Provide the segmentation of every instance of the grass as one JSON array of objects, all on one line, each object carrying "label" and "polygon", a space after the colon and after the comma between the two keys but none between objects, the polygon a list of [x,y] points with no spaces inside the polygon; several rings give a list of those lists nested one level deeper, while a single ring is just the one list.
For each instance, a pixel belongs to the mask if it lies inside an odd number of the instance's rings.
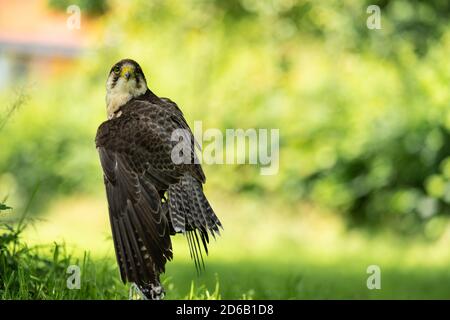
[{"label": "grass", "polygon": [[[365,285],[367,275],[364,271],[366,264],[361,262],[352,264],[349,269],[348,261],[343,259],[328,265],[315,264],[310,261],[294,265],[278,264],[268,259],[263,260],[243,260],[232,264],[226,263],[209,262],[207,271],[199,277],[195,276],[192,264],[176,262],[169,264],[167,272],[170,276],[164,276],[163,281],[168,292],[167,299],[377,299],[381,298],[394,299],[437,299],[450,298],[450,290],[447,284],[450,282],[450,271],[446,268],[408,268],[389,266],[383,268],[382,290],[368,290]],[[119,281],[114,260],[94,260],[87,254],[80,260],[67,254],[62,246],[55,245],[45,248],[28,248],[22,243],[11,256],[12,260],[6,266],[2,260],[0,284],[0,299],[128,299],[129,287],[124,285]],[[72,264],[81,265],[81,286],[79,290],[69,290],[66,285],[67,278],[66,267]]]},{"label": "grass", "polygon": [[[348,232],[336,216],[325,212],[315,213],[305,208],[290,208],[303,213],[295,216],[290,211],[286,215],[274,214],[277,203],[256,204],[251,200],[238,200],[234,202],[224,199],[215,203],[219,212],[224,212],[222,206],[229,208],[229,214],[222,215],[226,230],[220,240],[211,244],[211,255],[207,260],[207,270],[197,277],[193,263],[189,260],[185,240],[181,236],[174,239],[174,261],[168,263],[166,273],[162,279],[167,292],[166,299],[432,299],[450,299],[450,254],[446,248],[450,237],[450,228],[445,232],[439,241],[427,242],[420,240],[403,239],[387,234],[370,234],[363,232]],[[47,221],[41,221],[26,228],[3,225],[0,239],[0,299],[129,299],[129,286],[120,282],[111,244],[111,239],[99,230],[108,230],[107,215],[93,216],[94,212],[102,212],[103,201],[92,198],[64,199],[49,212]],[[367,277],[367,267],[373,263],[381,267],[381,290],[369,290],[366,285]],[[81,270],[81,286],[79,290],[67,288],[66,281],[69,276],[66,272],[69,265],[78,265]],[[69,241],[67,245],[55,243],[49,239],[58,239],[54,230],[61,230]],[[240,207],[241,216],[235,220],[234,207]],[[83,230],[72,221],[75,214]],[[37,241],[32,235],[39,232],[47,236],[39,236]],[[255,224],[257,214],[264,218]],[[73,237],[66,222],[72,227]],[[84,219],[90,220],[90,227]],[[81,231],[85,236],[79,237]]]}]

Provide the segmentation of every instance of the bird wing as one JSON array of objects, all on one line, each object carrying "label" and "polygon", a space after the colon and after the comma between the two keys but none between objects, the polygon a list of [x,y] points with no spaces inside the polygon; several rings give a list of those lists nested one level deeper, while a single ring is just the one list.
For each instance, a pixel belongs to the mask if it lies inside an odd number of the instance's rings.
[{"label": "bird wing", "polygon": [[[178,183],[170,185],[168,191],[168,205],[171,227],[174,232],[181,232],[185,235],[188,242],[191,257],[194,261],[195,267],[199,272],[204,266],[202,248],[207,255],[208,253],[209,233],[215,238],[215,234],[220,235],[219,227],[223,229],[223,227],[203,192],[202,184],[205,183],[206,178],[200,165],[195,165],[190,172],[186,172],[180,179]],[[179,126],[185,129],[189,132],[191,138],[195,145],[191,146],[193,151],[197,147],[201,151],[200,145],[195,141],[191,131],[182,113],[177,104],[168,98],[159,98],[166,108],[175,116],[174,120]],[[197,159],[194,152],[191,157]]]},{"label": "bird wing", "polygon": [[103,147],[98,147],[100,159],[104,172],[104,179],[109,209],[110,221],[116,254],[122,280],[139,283],[142,281],[146,283],[156,283],[160,273],[164,272],[166,261],[172,259],[172,249],[167,219],[161,207],[159,194],[153,185],[133,170],[123,154],[109,150]]},{"label": "bird wing", "polygon": [[[186,234],[194,261],[199,260],[195,253],[200,246],[196,232],[197,228],[206,251],[208,239],[207,229],[213,234],[218,232],[217,227],[221,225],[203,194],[201,185],[205,182],[205,176],[199,163],[195,163],[195,139],[179,108],[169,100],[161,100],[161,105],[140,100],[133,100],[121,108],[122,116],[104,122],[97,131],[96,142],[104,175],[112,230],[118,263],[120,267],[122,279],[135,282],[139,279],[151,279],[164,271],[164,265],[172,256],[170,237],[170,227],[174,223],[177,230]],[[178,141],[172,141],[172,132],[177,129],[183,129],[184,139],[191,141],[191,164],[176,164],[172,161],[171,152]],[[169,213],[166,215],[161,206],[160,191],[169,190]],[[176,221],[183,219],[183,225]],[[181,205],[191,202],[189,206]]]},{"label": "bird wing", "polygon": [[168,220],[161,206],[160,189],[178,181],[181,168],[175,166],[170,159],[170,143],[161,127],[148,118],[156,115],[151,112],[144,112],[140,114],[125,114],[118,118],[104,122],[97,131],[96,142],[104,175],[104,179],[109,207],[110,220],[117,259],[123,281],[138,282],[156,282],[160,273],[164,272],[166,261],[172,259],[172,250]]}]

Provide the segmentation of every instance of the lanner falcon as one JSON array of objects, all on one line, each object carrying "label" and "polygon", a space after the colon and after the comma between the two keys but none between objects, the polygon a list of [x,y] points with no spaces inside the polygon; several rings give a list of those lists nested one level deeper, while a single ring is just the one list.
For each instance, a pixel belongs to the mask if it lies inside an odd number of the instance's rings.
[{"label": "lanner falcon", "polygon": [[[108,120],[102,123],[98,129],[96,137],[96,144],[104,174],[104,180],[109,208],[110,221],[117,260],[122,281],[134,283],[147,299],[161,299],[165,295],[160,280],[160,274],[164,272],[167,260],[171,260],[173,255],[170,235],[183,232],[187,239],[191,255],[197,269],[203,266],[202,248],[208,254],[209,235],[218,235],[221,224],[204,195],[202,185],[205,181],[204,173],[196,158],[194,137],[181,111],[174,102],[166,98],[160,98],[149,89],[143,71],[137,62],[129,59],[119,61],[113,66],[108,76],[106,100]],[[172,161],[172,150],[179,141],[172,138],[172,132],[182,128],[186,139],[191,142],[190,161]]]}]

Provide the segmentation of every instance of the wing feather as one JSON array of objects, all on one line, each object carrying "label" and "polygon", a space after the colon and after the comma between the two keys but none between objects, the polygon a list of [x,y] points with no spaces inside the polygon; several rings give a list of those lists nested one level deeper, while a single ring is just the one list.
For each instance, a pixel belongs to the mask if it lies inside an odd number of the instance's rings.
[{"label": "wing feather", "polygon": [[120,153],[99,146],[98,150],[105,176],[106,192],[109,205],[110,219],[116,254],[122,280],[139,283],[152,281],[158,278],[160,272],[164,272],[166,261],[172,259],[172,249],[168,227],[168,222],[161,208],[159,195],[153,185],[142,180]]}]

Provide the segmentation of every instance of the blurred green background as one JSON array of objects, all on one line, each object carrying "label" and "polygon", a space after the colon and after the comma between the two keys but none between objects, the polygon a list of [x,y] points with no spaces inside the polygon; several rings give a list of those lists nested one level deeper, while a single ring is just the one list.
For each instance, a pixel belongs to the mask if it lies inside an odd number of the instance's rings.
[{"label": "blurred green background", "polygon": [[[71,298],[127,298],[126,289],[119,285],[110,235],[106,201],[94,138],[98,125],[105,120],[105,81],[111,66],[121,58],[133,58],[141,64],[151,89],[158,95],[172,98],[182,108],[189,124],[202,119],[204,128],[280,128],[280,169],[278,175],[262,176],[257,165],[203,165],[207,176],[206,193],[226,229],[212,247],[205,274],[196,276],[182,235],[175,238],[175,259],[167,267],[168,298],[206,298],[213,291],[218,298],[450,298],[450,99],[450,3],[444,0],[424,1],[332,1],[259,0],[116,1],[31,1],[29,21],[0,23],[0,199],[15,209],[1,213],[3,221],[11,221],[28,206],[33,223],[23,234],[28,246],[63,241],[76,258],[86,251],[101,265],[88,280],[95,292],[72,293]],[[367,290],[367,266],[379,264],[382,274],[382,290]],[[68,30],[66,8],[76,2],[81,10],[80,29]],[[371,3],[381,8],[381,29],[370,30],[366,25]],[[1,0],[2,9],[20,10],[21,1],[12,4]],[[49,294],[38,298],[66,298]],[[191,282],[196,293],[190,295]],[[7,298],[19,296],[2,294]]]}]

